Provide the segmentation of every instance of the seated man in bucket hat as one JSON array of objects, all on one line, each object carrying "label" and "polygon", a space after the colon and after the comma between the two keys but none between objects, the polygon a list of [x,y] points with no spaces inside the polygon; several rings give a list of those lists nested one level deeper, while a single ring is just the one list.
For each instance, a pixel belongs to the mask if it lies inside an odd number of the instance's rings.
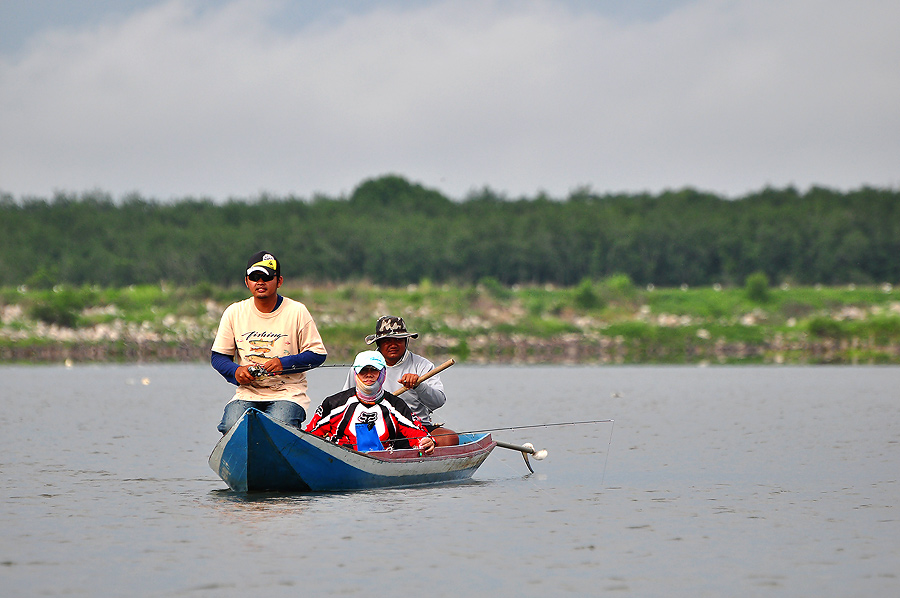
[{"label": "seated man in bucket hat", "polygon": [[[431,361],[408,350],[409,338],[418,339],[418,333],[408,331],[405,322],[401,317],[386,315],[376,321],[375,334],[365,337],[366,344],[376,344],[387,365],[387,372],[384,389],[394,395],[404,389],[409,389],[398,396],[405,401],[414,415],[421,421],[434,439],[437,446],[451,446],[459,444],[459,437],[455,432],[438,423],[432,422],[432,412],[446,403],[446,396],[439,375],[435,375],[419,384],[419,378],[436,367]],[[355,384],[355,373],[351,370],[343,389],[353,388]]]}]

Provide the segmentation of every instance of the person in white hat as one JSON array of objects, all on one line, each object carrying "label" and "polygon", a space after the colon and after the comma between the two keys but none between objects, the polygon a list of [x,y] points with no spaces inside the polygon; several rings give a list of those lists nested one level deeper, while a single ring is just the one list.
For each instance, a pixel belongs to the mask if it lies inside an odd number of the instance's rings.
[{"label": "person in white hat", "polygon": [[[432,421],[432,413],[447,402],[444,387],[439,375],[434,375],[420,384],[418,378],[434,369],[434,364],[429,360],[408,350],[409,338],[418,339],[418,333],[408,331],[403,318],[386,314],[377,320],[374,334],[365,337],[365,343],[370,345],[375,343],[387,366],[385,389],[403,399],[433,437],[438,446],[451,446],[459,444],[458,434],[441,424]],[[355,383],[352,369],[344,385],[345,389],[352,388]]]},{"label": "person in white hat", "polygon": [[312,316],[304,304],[278,294],[278,289],[283,283],[279,261],[269,251],[259,251],[249,258],[243,281],[253,296],[247,299],[231,304],[223,313],[211,351],[211,365],[229,382],[237,386],[234,396],[226,406],[218,430],[224,434],[238,421],[247,408],[254,407],[296,428],[302,428],[310,402],[307,392],[307,381],[304,372],[325,362],[327,352]]},{"label": "person in white hat", "polygon": [[351,368],[354,373],[355,386],[325,398],[307,427],[308,432],[331,440],[337,444],[359,451],[380,450],[390,447],[397,448],[419,448],[426,456],[434,452],[434,440],[419,420],[412,413],[404,401],[383,389],[387,367],[383,357],[378,351],[363,351],[357,355]]}]

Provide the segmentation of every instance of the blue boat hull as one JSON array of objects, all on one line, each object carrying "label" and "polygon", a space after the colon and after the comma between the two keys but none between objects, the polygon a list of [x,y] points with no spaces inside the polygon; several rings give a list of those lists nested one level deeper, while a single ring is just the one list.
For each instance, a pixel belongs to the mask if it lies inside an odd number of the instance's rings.
[{"label": "blue boat hull", "polygon": [[300,492],[315,491],[342,491],[453,482],[469,479],[496,445],[488,434],[461,434],[459,446],[436,448],[434,455],[425,457],[416,448],[361,453],[338,446],[324,439],[288,426],[251,407],[213,449],[209,462],[210,466],[232,490],[239,492],[266,491]]}]

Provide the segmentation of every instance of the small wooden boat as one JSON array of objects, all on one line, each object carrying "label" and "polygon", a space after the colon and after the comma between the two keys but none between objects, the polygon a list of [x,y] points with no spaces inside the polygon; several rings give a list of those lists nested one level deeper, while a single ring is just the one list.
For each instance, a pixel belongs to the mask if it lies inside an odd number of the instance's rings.
[{"label": "small wooden boat", "polygon": [[251,407],[218,443],[209,458],[210,466],[232,490],[239,492],[264,491],[341,491],[455,482],[469,479],[497,445],[488,434],[460,434],[460,445],[450,447],[437,447],[432,455],[425,457],[419,449],[381,450],[361,453],[332,443],[322,438],[286,425]]}]

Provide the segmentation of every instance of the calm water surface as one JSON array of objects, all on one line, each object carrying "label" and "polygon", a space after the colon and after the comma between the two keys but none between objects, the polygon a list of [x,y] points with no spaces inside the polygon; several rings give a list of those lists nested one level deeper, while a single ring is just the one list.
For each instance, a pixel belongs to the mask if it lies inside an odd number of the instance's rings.
[{"label": "calm water surface", "polygon": [[[1,367],[0,408],[0,596],[263,596],[340,595],[524,596],[587,595],[693,597],[702,596],[900,596],[900,368],[487,367],[455,366],[442,375],[451,400],[439,413],[457,431],[590,419],[614,419],[616,423],[496,432],[497,439],[548,449],[549,455],[530,476],[519,454],[497,448],[469,484],[340,494],[240,496],[230,492],[208,467],[207,458],[219,436],[215,428],[231,390],[206,365],[152,366]],[[318,399],[339,389],[346,372],[334,367],[311,373],[311,394]]]}]

